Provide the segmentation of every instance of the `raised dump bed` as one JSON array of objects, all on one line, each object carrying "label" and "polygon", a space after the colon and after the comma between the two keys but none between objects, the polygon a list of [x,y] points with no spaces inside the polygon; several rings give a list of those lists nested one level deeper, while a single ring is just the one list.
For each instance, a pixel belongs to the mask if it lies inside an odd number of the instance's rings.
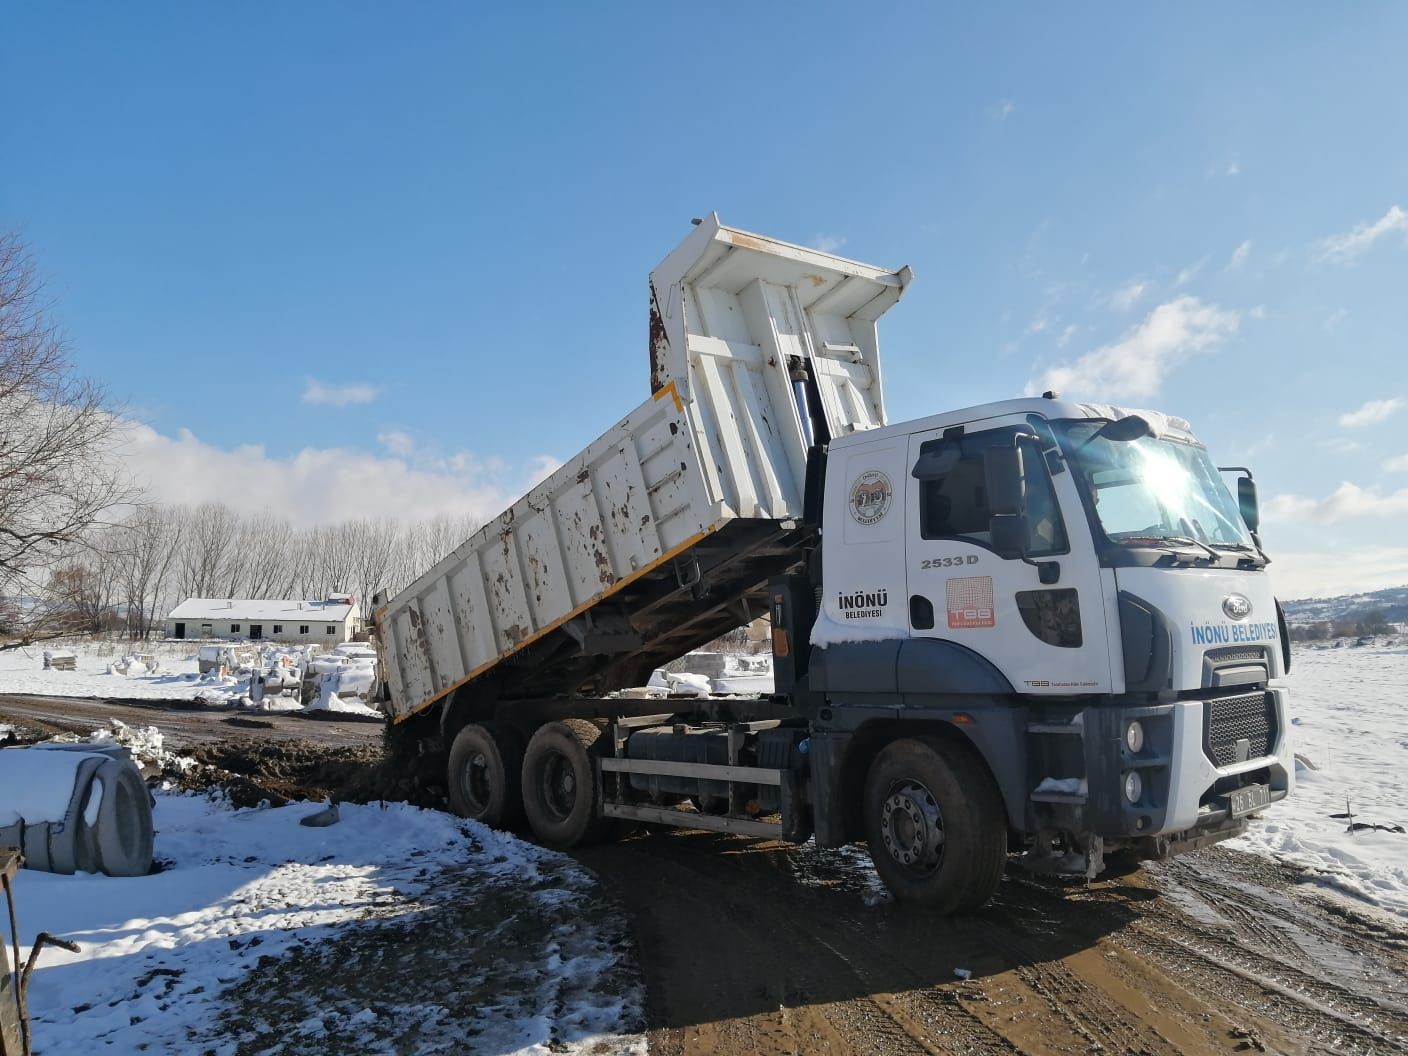
[{"label": "raised dump bed", "polygon": [[711,214],[651,273],[651,397],[376,612],[393,721],[407,718],[459,690],[504,699],[541,699],[569,693],[596,694],[644,682],[652,669],[763,613],[765,579],[798,561],[809,450],[815,442],[885,424],[875,320],[900,297],[910,277],[722,226]]}]

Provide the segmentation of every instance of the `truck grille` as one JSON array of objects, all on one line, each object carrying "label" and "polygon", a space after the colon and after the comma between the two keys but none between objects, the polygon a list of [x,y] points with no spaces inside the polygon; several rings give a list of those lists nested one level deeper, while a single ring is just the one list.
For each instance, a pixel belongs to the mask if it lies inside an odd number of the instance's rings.
[{"label": "truck grille", "polygon": [[1204,745],[1206,754],[1217,766],[1222,767],[1241,761],[1238,756],[1238,741],[1248,741],[1247,760],[1266,756],[1275,734],[1274,705],[1272,694],[1262,692],[1212,699],[1205,703]]},{"label": "truck grille", "polygon": [[1261,646],[1232,646],[1206,650],[1204,654],[1205,659],[1220,665],[1234,663],[1264,661],[1266,657],[1266,649]]}]

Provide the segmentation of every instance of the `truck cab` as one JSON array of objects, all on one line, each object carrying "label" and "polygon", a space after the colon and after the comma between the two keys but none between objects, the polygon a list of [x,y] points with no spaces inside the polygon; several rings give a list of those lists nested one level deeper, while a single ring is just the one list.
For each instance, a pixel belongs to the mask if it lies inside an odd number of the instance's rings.
[{"label": "truck cab", "polygon": [[[1104,852],[1125,847],[1155,857],[1236,834],[1252,812],[1292,790],[1285,688],[1288,642],[1259,542],[1254,485],[1244,474],[1235,500],[1216,464],[1184,420],[1153,412],[1069,402],[1052,393],[957,411],[834,439],[827,452],[820,552],[821,602],[812,626],[805,686],[826,704],[811,751],[828,775],[858,771],[844,760],[882,724],[938,722],[961,733],[993,777],[1014,840],[1033,864],[1099,871]],[[853,837],[840,815],[834,832],[817,830],[823,844]]]}]

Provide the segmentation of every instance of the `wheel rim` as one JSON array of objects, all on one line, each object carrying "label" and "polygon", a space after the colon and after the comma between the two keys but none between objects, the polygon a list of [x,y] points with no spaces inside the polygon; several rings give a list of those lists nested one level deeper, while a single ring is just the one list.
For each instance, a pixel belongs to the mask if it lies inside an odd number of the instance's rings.
[{"label": "wheel rim", "polygon": [[576,804],[577,792],[577,776],[570,760],[564,754],[553,752],[545,759],[540,776],[539,784],[542,804],[554,821],[565,821],[571,814]]},{"label": "wheel rim", "polygon": [[460,772],[460,786],[463,796],[473,815],[478,816],[486,812],[490,802],[492,786],[492,768],[489,760],[483,752],[475,752],[469,758]]},{"label": "wheel rim", "polygon": [[882,842],[890,856],[897,865],[918,876],[932,875],[942,863],[945,841],[942,815],[935,799],[927,787],[917,780],[907,779],[893,783],[882,806],[881,827]]}]

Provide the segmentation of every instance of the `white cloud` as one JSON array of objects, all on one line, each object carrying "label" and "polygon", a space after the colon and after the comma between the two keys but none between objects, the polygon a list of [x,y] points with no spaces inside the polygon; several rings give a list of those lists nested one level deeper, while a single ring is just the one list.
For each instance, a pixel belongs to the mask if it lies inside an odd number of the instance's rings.
[{"label": "white cloud", "polygon": [[1225,175],[1232,177],[1240,176],[1241,171],[1239,161],[1235,158],[1226,166]]},{"label": "white cloud", "polygon": [[1408,453],[1387,459],[1384,463],[1384,468],[1391,472],[1408,472]]},{"label": "white cloud", "polygon": [[1263,320],[1266,316],[1266,310],[1265,306],[1260,304],[1254,306],[1248,310],[1248,317],[1254,320]]},{"label": "white cloud", "polygon": [[1065,327],[1057,339],[1056,344],[1057,349],[1065,349],[1079,329],[1076,325],[1072,324]]},{"label": "white cloud", "polygon": [[1185,285],[1194,279],[1200,273],[1210,260],[1210,256],[1205,256],[1193,264],[1180,270],[1175,279],[1175,285],[1180,287]]},{"label": "white cloud", "polygon": [[1252,247],[1252,242],[1249,238],[1235,248],[1224,270],[1228,272],[1234,272],[1240,270],[1245,264],[1250,254]]},{"label": "white cloud", "polygon": [[1334,523],[1352,519],[1402,516],[1408,513],[1408,488],[1385,494],[1345,481],[1327,497],[1318,500],[1297,495],[1279,495],[1270,500],[1265,507],[1267,520],[1292,521],[1312,521],[1320,523]]},{"label": "white cloud", "polygon": [[1408,243],[1408,213],[1395,204],[1379,219],[1371,223],[1362,223],[1348,232],[1330,236],[1320,241],[1315,248],[1315,257],[1318,261],[1346,266],[1354,263],[1381,238],[1396,233],[1404,236],[1405,243]]},{"label": "white cloud", "polygon": [[1038,313],[1027,326],[1024,331],[1024,335],[1033,335],[1038,334],[1046,330],[1050,324],[1050,318],[1043,312]]},{"label": "white cloud", "polygon": [[347,383],[343,384],[327,383],[309,378],[300,397],[302,402],[315,405],[327,405],[342,407],[357,404],[366,404],[375,400],[380,392],[378,387],[365,383]]},{"label": "white cloud", "polygon": [[1015,109],[1015,104],[1013,100],[1009,99],[1004,99],[998,101],[990,106],[988,110],[989,115],[995,120],[1000,121],[1005,121]]},{"label": "white cloud", "polygon": [[529,459],[524,471],[524,477],[527,487],[533,487],[544,480],[563,465],[562,461],[551,455],[540,454],[533,456]]},{"label": "white cloud", "polygon": [[1114,292],[1109,299],[1110,306],[1117,312],[1126,312],[1131,311],[1151,288],[1151,283],[1141,280],[1131,280]]},{"label": "white cloud", "polygon": [[154,502],[192,504],[220,500],[250,511],[267,508],[302,526],[382,514],[411,520],[441,514],[488,519],[500,513],[527,488],[557,467],[557,460],[541,454],[516,467],[500,459],[462,451],[443,456],[416,452],[407,434],[383,433],[382,443],[401,447],[410,457],[381,455],[347,448],[306,448],[286,456],[273,456],[261,445],[242,445],[229,450],[207,443],[185,428],[172,438],[143,424],[128,423],[120,452],[135,478]]},{"label": "white cloud", "polygon": [[1329,333],[1334,333],[1337,329],[1340,323],[1347,317],[1348,313],[1347,309],[1339,308],[1328,316],[1322,324],[1323,329]]},{"label": "white cloud", "polygon": [[1395,397],[1368,401],[1357,409],[1339,416],[1338,423],[1343,428],[1362,428],[1382,423],[1402,410],[1408,403],[1402,398]]},{"label": "white cloud", "polygon": [[838,235],[819,233],[811,241],[811,247],[825,253],[832,254],[838,253],[847,243],[847,237]]},{"label": "white cloud", "polygon": [[1357,593],[1408,583],[1408,548],[1377,546],[1329,546],[1309,552],[1285,552],[1273,550],[1274,563],[1271,569],[1278,595],[1284,599],[1331,596],[1340,594]]},{"label": "white cloud", "polygon": [[376,435],[376,442],[394,455],[408,455],[416,449],[415,438],[409,433],[404,433],[397,429],[389,429]]},{"label": "white cloud", "polygon": [[1151,397],[1159,391],[1166,376],[1180,364],[1235,334],[1240,322],[1238,313],[1205,304],[1193,296],[1183,296],[1155,307],[1142,322],[1128,331],[1119,341],[1091,351],[1073,362],[1052,367],[1028,383],[1028,391],[1034,393],[1049,389],[1077,395],[1115,399]]}]

